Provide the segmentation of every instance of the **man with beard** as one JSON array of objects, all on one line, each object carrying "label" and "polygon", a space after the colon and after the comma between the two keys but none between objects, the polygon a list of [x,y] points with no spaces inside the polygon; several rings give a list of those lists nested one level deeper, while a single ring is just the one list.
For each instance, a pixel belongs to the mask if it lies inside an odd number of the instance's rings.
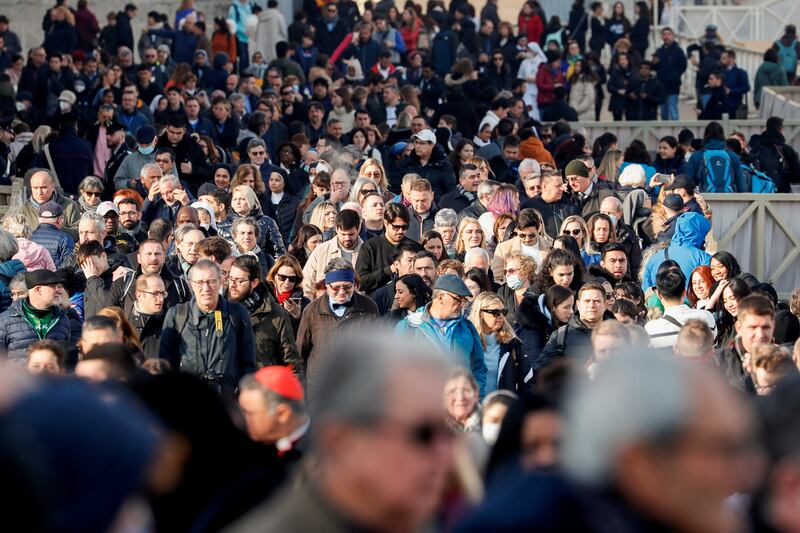
[{"label": "man with beard", "polygon": [[616,243],[605,245],[601,255],[600,266],[613,276],[613,284],[615,285],[623,281],[630,280],[628,273],[628,259],[625,249],[622,244]]},{"label": "man with beard", "polygon": [[111,153],[106,163],[103,178],[105,182],[106,192],[108,199],[113,194],[114,188],[114,177],[121,166],[124,159],[130,154],[126,142],[126,136],[124,127],[118,122],[113,121],[106,124],[106,144]]},{"label": "man with beard", "polygon": [[274,365],[292,365],[298,372],[302,367],[294,336],[290,315],[280,305],[276,305],[265,285],[261,282],[262,272],[258,259],[248,254],[235,258],[228,276],[228,296],[231,301],[241,303],[247,310],[250,315],[255,341],[256,365],[260,367]]},{"label": "man with beard", "polygon": [[175,154],[175,163],[178,168],[178,175],[181,180],[188,183],[193,194],[197,193],[199,186],[212,178],[210,166],[206,162],[206,158],[200,146],[190,137],[186,133],[186,118],[181,115],[175,115],[170,118],[164,134],[158,140],[157,146],[171,148]]},{"label": "man with beard", "polygon": [[122,198],[118,203],[119,218],[120,224],[118,229],[117,244],[118,248],[124,253],[128,254],[136,251],[142,242],[147,239],[147,225],[141,221],[141,213],[139,209],[138,204],[133,198]]},{"label": "man with beard", "polygon": [[[151,239],[146,239],[139,246],[136,256],[138,266],[136,270],[128,272],[113,281],[108,289],[100,296],[94,296],[102,302],[101,307],[114,306],[120,307],[129,317],[134,310],[136,299],[136,293],[134,287],[139,277],[146,274],[151,274],[159,276],[163,284],[165,293],[164,305],[168,308],[187,301],[192,297],[187,282],[165,265],[165,257],[164,248],[161,242]],[[92,290],[96,292],[100,287],[87,282],[87,294]]]},{"label": "man with beard", "polygon": [[146,273],[137,277],[135,285],[135,300],[132,312],[127,315],[130,319],[131,325],[139,332],[139,340],[142,347],[142,352],[146,359],[158,358],[161,332],[164,318],[163,311],[167,294],[163,279],[157,273]]}]

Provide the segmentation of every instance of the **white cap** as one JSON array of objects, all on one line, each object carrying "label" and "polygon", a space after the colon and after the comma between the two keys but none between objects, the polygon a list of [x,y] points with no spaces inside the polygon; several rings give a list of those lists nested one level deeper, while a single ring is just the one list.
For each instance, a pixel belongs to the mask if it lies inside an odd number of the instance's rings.
[{"label": "white cap", "polygon": [[433,131],[429,129],[424,129],[412,136],[421,141],[430,142],[436,144],[437,140],[435,135]]}]

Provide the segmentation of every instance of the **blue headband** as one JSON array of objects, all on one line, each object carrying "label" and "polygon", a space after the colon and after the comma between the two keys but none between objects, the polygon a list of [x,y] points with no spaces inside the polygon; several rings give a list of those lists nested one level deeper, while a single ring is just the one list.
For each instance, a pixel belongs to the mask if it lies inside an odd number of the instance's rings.
[{"label": "blue headband", "polygon": [[329,272],[325,274],[325,281],[326,285],[338,282],[344,282],[355,283],[355,271],[348,269],[346,270],[337,270]]}]

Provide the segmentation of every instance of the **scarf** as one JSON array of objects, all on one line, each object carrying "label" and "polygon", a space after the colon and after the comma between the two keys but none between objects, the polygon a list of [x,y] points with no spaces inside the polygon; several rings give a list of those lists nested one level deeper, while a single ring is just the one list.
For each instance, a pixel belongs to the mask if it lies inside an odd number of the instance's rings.
[{"label": "scarf", "polygon": [[92,206],[87,203],[85,199],[82,195],[79,195],[79,197],[78,202],[82,212],[96,212],[97,206]]},{"label": "scarf", "polygon": [[294,291],[279,292],[276,287],[275,292],[275,293],[277,300],[279,304],[282,304],[291,297],[294,293]]},{"label": "scarf", "polygon": [[25,320],[32,328],[39,339],[44,339],[55,324],[55,319],[54,308],[50,307],[44,310],[36,309],[30,306],[26,299],[22,301],[22,309]]},{"label": "scarf", "polygon": [[244,299],[240,303],[245,306],[250,314],[260,308],[264,301],[267,294],[263,284],[260,284]]},{"label": "scarf", "polygon": [[463,196],[468,199],[470,203],[473,203],[476,199],[477,198],[476,194],[465,190],[463,186],[459,184],[457,187],[459,194]]}]

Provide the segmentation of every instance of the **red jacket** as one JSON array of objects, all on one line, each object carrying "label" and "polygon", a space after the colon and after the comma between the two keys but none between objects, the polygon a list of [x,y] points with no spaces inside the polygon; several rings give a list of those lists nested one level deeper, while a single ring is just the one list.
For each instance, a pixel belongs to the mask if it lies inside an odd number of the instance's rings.
[{"label": "red jacket", "polygon": [[536,13],[529,16],[520,15],[518,20],[519,34],[523,34],[527,36],[529,42],[539,42],[544,29],[544,24],[542,20]]},{"label": "red jacket", "polygon": [[550,68],[548,64],[541,64],[536,76],[536,84],[538,88],[537,103],[540,105],[550,105],[555,101],[554,90],[557,85],[565,85],[565,78],[563,73],[560,69],[553,72]]}]

